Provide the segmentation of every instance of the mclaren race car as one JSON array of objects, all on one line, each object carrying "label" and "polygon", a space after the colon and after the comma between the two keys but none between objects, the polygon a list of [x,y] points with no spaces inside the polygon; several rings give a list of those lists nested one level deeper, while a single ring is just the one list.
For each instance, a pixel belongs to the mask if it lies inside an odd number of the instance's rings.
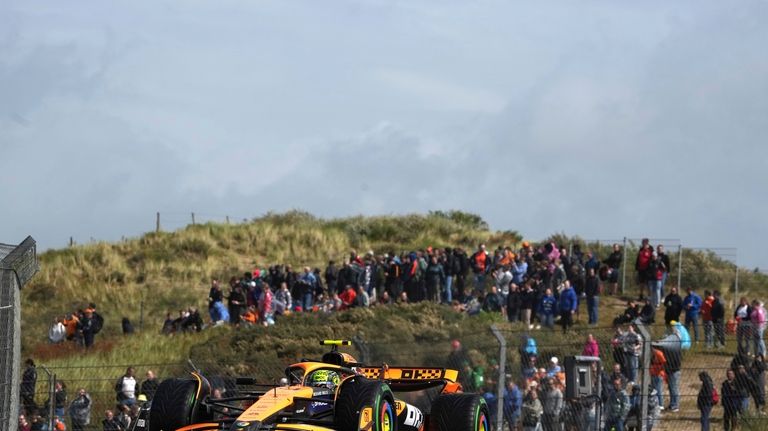
[{"label": "mclaren race car", "polygon": [[339,352],[337,346],[351,344],[344,340],[327,340],[320,343],[333,347],[320,361],[305,360],[287,367],[282,384],[260,384],[249,378],[235,378],[238,389],[232,396],[222,396],[212,391],[210,381],[197,372],[188,379],[167,379],[161,383],[151,403],[145,406],[135,424],[134,431],[265,431],[269,430],[298,431],[490,431],[489,411],[484,399],[479,395],[462,393],[461,386],[457,381],[458,371],[450,369],[426,367],[367,366],[359,363],[349,354]]}]

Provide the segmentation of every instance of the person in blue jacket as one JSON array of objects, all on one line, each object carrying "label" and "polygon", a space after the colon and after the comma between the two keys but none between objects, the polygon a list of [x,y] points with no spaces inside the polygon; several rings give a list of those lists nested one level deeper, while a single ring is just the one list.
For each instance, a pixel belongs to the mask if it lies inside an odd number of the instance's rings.
[{"label": "person in blue jacket", "polygon": [[695,293],[693,287],[687,287],[687,295],[683,300],[683,309],[685,313],[685,325],[690,333],[690,326],[693,326],[694,339],[695,343],[699,341],[699,326],[698,324],[701,307],[703,302],[701,297]]},{"label": "person in blue jacket", "polygon": [[543,326],[550,329],[554,329],[554,316],[556,313],[557,305],[557,301],[552,293],[551,289],[547,288],[539,303],[537,311]]},{"label": "person in blue jacket", "polygon": [[573,316],[576,311],[578,303],[578,299],[574,289],[570,285],[569,281],[565,280],[564,287],[560,294],[558,307],[561,318],[560,324],[561,323],[563,329],[563,333],[566,333],[573,323]]}]

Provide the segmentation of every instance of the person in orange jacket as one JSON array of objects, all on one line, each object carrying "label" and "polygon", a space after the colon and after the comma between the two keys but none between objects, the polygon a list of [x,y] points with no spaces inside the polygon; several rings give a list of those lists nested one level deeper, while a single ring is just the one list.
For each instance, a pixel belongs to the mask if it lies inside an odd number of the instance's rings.
[{"label": "person in orange jacket", "polygon": [[663,396],[663,384],[666,382],[667,378],[665,370],[665,366],[667,361],[663,352],[659,349],[653,348],[650,368],[651,382],[653,388],[656,389],[658,400],[658,405],[662,411],[664,409]]},{"label": "person in orange jacket", "polygon": [[713,329],[713,324],[712,311],[715,299],[711,292],[708,290],[704,290],[704,300],[701,309],[701,315],[703,323],[706,348],[711,348],[714,346]]},{"label": "person in orange jacket", "polygon": [[63,323],[66,329],[66,339],[72,341],[70,340],[74,340],[77,335],[77,328],[79,323],[79,319],[75,313],[71,313],[64,319]]}]

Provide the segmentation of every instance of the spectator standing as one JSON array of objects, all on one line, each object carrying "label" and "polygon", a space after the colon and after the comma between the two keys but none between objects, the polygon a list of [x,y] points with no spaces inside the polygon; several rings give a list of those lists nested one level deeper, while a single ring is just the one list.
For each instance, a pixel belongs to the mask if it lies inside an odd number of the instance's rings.
[{"label": "spectator standing", "polygon": [[623,255],[619,244],[613,244],[613,251],[604,262],[608,268],[608,272],[607,276],[609,284],[609,295],[616,295],[618,290],[618,285],[620,273],[620,268],[623,261]]},{"label": "spectator standing", "polygon": [[544,431],[557,431],[561,430],[560,421],[562,411],[564,406],[563,395],[562,391],[558,387],[554,377],[545,378],[542,390],[542,396],[543,400],[542,405],[543,410],[542,423]]},{"label": "spectator standing", "polygon": [[231,324],[240,325],[241,317],[246,305],[246,297],[243,288],[240,283],[231,283],[231,289],[228,298],[228,310]]},{"label": "spectator standing", "polygon": [[136,401],[136,391],[138,387],[137,381],[135,378],[135,369],[132,367],[128,367],[125,374],[117,380],[114,388],[116,393],[116,399],[119,405],[132,406]]},{"label": "spectator standing", "polygon": [[521,413],[522,403],[522,393],[518,387],[511,378],[511,376],[507,376],[507,385],[503,396],[504,408],[503,415],[509,426],[510,431],[518,429],[517,427]]},{"label": "spectator standing", "polygon": [[588,334],[587,339],[582,352],[582,356],[588,356],[599,357],[599,346],[596,339],[594,338],[593,334]]},{"label": "spectator standing", "polygon": [[522,300],[522,294],[521,290],[518,285],[514,283],[510,283],[509,292],[506,299],[506,312],[507,320],[512,323],[516,322],[520,319]]},{"label": "spectator standing", "polygon": [[743,354],[749,353],[750,340],[752,329],[751,317],[752,309],[746,297],[740,297],[739,304],[734,312],[734,318],[737,323],[737,347],[738,353]]},{"label": "spectator standing", "polygon": [[326,267],[324,276],[325,278],[327,288],[330,296],[337,292],[338,270],[335,264],[335,261],[329,260],[327,267]]},{"label": "spectator standing", "polygon": [[647,238],[643,238],[641,243],[641,247],[636,258],[635,267],[637,275],[637,279],[640,286],[640,294],[643,295],[643,288],[647,287],[648,275],[648,270],[650,266],[653,255],[653,249]]},{"label": "spectator standing", "polygon": [[750,314],[750,320],[752,324],[752,333],[754,345],[753,353],[755,356],[760,355],[765,356],[765,346],[764,335],[766,327],[766,313],[762,301],[755,299],[752,303],[752,310]]},{"label": "spectator standing", "polygon": [[217,313],[217,303],[221,303],[223,300],[223,293],[219,284],[219,280],[214,278],[211,282],[211,287],[209,291],[208,302],[209,316],[210,314],[211,321],[215,322],[216,321],[221,320]]},{"label": "spectator standing", "polygon": [[715,339],[714,345],[718,348],[724,348],[725,344],[725,306],[719,291],[715,290],[713,293],[714,300],[712,305],[712,309],[711,313],[713,326]]},{"label": "spectator standing", "polygon": [[69,412],[73,431],[83,431],[90,423],[90,418],[92,403],[91,397],[83,387],[78,390],[77,397],[70,403]]},{"label": "spectator standing", "polygon": [[521,293],[520,299],[521,299],[520,305],[521,309],[521,320],[527,329],[533,329],[532,320],[532,311],[536,304],[536,294],[530,282],[526,282]]},{"label": "spectator standing", "polygon": [[102,431],[126,431],[122,426],[120,422],[116,419],[112,410],[107,410],[105,413],[105,417],[102,421]]},{"label": "spectator standing", "polygon": [[749,373],[752,379],[755,383],[753,397],[755,401],[756,407],[759,412],[764,415],[766,402],[765,393],[765,381],[766,365],[764,355],[758,354],[751,363]]},{"label": "spectator standing", "polygon": [[[67,404],[67,399],[66,386],[63,381],[56,381],[54,388],[54,415],[60,418],[64,418],[65,416]],[[51,400],[49,399],[45,406],[46,412],[49,409]]]},{"label": "spectator standing", "polygon": [[665,325],[670,326],[672,321],[678,322],[681,314],[683,310],[683,301],[678,292],[676,287],[672,287],[670,293],[666,296],[664,300],[665,312],[664,316],[665,321]]},{"label": "spectator standing", "polygon": [[82,318],[80,318],[78,325],[78,331],[83,339],[83,345],[87,348],[91,348],[95,340],[96,329],[95,328],[94,312],[88,307],[84,312]]},{"label": "spectator standing", "polygon": [[522,421],[523,431],[541,431],[541,418],[543,414],[543,406],[538,398],[538,394],[535,388],[528,391],[522,406]]},{"label": "spectator standing", "polygon": [[680,395],[679,388],[681,373],[681,354],[679,350],[672,349],[668,349],[663,351],[666,362],[664,366],[664,370],[666,374],[670,398],[669,410],[672,412],[679,412],[679,407]]},{"label": "spectator standing", "polygon": [[441,291],[441,287],[445,283],[446,275],[442,264],[438,260],[434,255],[430,257],[429,263],[426,269],[427,299],[431,302],[436,303],[440,303]]},{"label": "spectator standing", "polygon": [[563,329],[563,333],[566,333],[573,323],[573,315],[575,314],[578,303],[578,300],[575,292],[567,280],[564,284],[564,288],[560,294],[558,305],[561,318],[561,324]]},{"label": "spectator standing", "polygon": [[271,288],[266,283],[259,298],[258,305],[259,315],[259,319],[265,327],[274,324],[273,305],[273,294]]},{"label": "spectator standing", "polygon": [[309,266],[303,268],[303,273],[297,283],[297,291],[303,311],[308,312],[312,310],[314,293],[317,281]]},{"label": "spectator standing", "polygon": [[140,394],[144,395],[147,401],[151,401],[153,399],[156,392],[159,386],[158,380],[155,374],[151,369],[146,372],[146,379],[141,383],[140,388]]},{"label": "spectator standing", "polygon": [[460,271],[460,263],[454,253],[454,250],[450,248],[445,248],[443,260],[443,264],[445,275],[445,282],[444,286],[445,292],[442,300],[447,304],[451,304],[453,297],[453,282],[454,278]]},{"label": "spectator standing", "polygon": [[660,256],[655,252],[653,252],[650,264],[647,269],[646,280],[652,305],[655,307],[659,307],[663,297],[663,280],[667,270]]},{"label": "spectator standing", "polygon": [[662,285],[660,285],[662,294],[663,295],[671,266],[669,255],[665,253],[663,245],[659,244],[656,249],[656,253],[659,260],[661,264],[661,268],[657,267],[657,270],[661,269],[662,272],[660,280]]},{"label": "spectator standing", "polygon": [[639,358],[642,348],[642,338],[636,331],[634,325],[630,324],[626,333],[623,334],[622,341],[625,358],[624,364],[626,364],[625,375],[630,382],[637,382],[637,374],[639,367]]},{"label": "spectator standing", "polygon": [[51,327],[49,328],[49,332],[48,337],[50,342],[54,344],[58,344],[66,339],[66,328],[63,323],[63,319],[60,317],[55,317]]},{"label": "spectator standing", "polygon": [[35,411],[37,407],[34,399],[37,379],[37,372],[35,363],[32,358],[28,358],[25,362],[26,367],[22,375],[20,390],[20,397],[22,406],[28,414]]},{"label": "spectator standing", "polygon": [[470,262],[474,277],[474,288],[476,293],[484,291],[485,278],[491,266],[491,258],[487,252],[485,244],[480,244],[477,251],[470,257]]},{"label": "spectator standing", "polygon": [[741,396],[737,384],[734,371],[730,368],[726,373],[726,380],[722,383],[721,390],[722,403],[724,412],[724,416],[723,418],[725,431],[731,431],[738,428],[739,420],[742,410]]},{"label": "spectator standing", "polygon": [[622,386],[622,379],[617,378],[613,380],[613,390],[611,391],[605,404],[605,425],[604,430],[609,431],[613,428],[617,431],[624,431],[624,422],[629,411],[630,407],[629,398],[626,392]]},{"label": "spectator standing", "polygon": [[587,274],[585,284],[585,293],[587,302],[588,314],[588,324],[593,325],[598,324],[598,311],[600,288],[600,283],[595,269],[590,267],[587,271]]},{"label": "spectator standing", "polygon": [[715,388],[711,376],[705,371],[701,371],[698,376],[701,382],[701,386],[697,396],[697,407],[701,413],[701,417],[700,421],[701,425],[701,431],[710,431],[710,416],[712,409],[715,404],[714,396]]},{"label": "spectator standing", "polygon": [[707,349],[711,349],[714,345],[713,329],[712,314],[712,310],[715,300],[710,291],[706,290],[705,289],[703,301],[701,308],[701,316],[704,329],[705,344]]},{"label": "spectator standing", "polygon": [[557,301],[553,294],[551,289],[547,288],[539,303],[538,311],[542,325],[549,329],[554,329],[554,317],[558,307]]},{"label": "spectator standing", "polygon": [[31,431],[32,429],[32,424],[29,422],[24,414],[20,414],[19,416],[18,425],[18,431]]},{"label": "spectator standing", "polygon": [[698,344],[699,338],[699,324],[698,324],[701,306],[702,306],[702,298],[696,293],[692,287],[687,287],[687,295],[683,301],[683,307],[685,311],[685,326],[688,331],[691,332],[691,326],[693,327],[694,339]]},{"label": "spectator standing", "polygon": [[651,377],[651,385],[655,388],[657,399],[657,404],[660,410],[664,410],[663,384],[667,381],[667,377],[665,369],[666,363],[666,358],[662,351],[652,347],[652,352],[651,363],[649,372]]},{"label": "spectator standing", "polygon": [[282,315],[288,313],[292,310],[292,297],[290,292],[288,289],[287,283],[283,282],[280,286],[276,293],[274,294],[273,301],[275,312],[278,315]]}]

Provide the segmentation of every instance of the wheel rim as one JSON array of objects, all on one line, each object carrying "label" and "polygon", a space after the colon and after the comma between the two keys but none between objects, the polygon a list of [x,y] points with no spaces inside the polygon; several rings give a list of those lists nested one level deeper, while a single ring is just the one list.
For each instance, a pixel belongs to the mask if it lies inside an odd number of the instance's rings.
[{"label": "wheel rim", "polygon": [[380,431],[392,431],[393,424],[392,411],[391,404],[386,400],[384,400],[381,406],[380,419]]}]

